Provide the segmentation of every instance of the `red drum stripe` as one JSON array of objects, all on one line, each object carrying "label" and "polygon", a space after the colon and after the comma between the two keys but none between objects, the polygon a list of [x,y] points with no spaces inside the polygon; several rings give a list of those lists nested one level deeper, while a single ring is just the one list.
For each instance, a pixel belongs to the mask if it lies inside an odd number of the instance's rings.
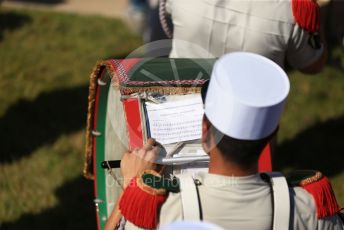
[{"label": "red drum stripe", "polygon": [[126,118],[126,122],[128,135],[128,145],[129,150],[132,150],[136,148],[141,148],[143,145],[143,137],[140,112],[138,99],[134,98],[132,99],[128,99],[124,101],[123,102],[124,109]]},{"label": "red drum stripe", "polygon": [[267,144],[265,148],[263,150],[259,158],[258,165],[258,171],[261,172],[271,172],[272,170],[271,153],[271,148],[270,144]]}]

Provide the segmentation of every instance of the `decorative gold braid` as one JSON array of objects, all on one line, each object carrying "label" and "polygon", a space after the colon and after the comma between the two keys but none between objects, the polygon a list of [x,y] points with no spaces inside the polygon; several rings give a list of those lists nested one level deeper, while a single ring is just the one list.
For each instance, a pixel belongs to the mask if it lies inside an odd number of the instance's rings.
[{"label": "decorative gold braid", "polygon": [[88,99],[88,108],[86,130],[86,134],[85,159],[83,173],[86,178],[89,179],[94,179],[94,177],[92,167],[92,150],[93,146],[92,139],[92,125],[94,113],[95,100],[96,94],[97,81],[97,77],[100,71],[101,67],[101,63],[97,62],[96,66],[94,67],[92,72],[90,76],[89,90]]},{"label": "decorative gold braid", "polygon": [[[148,87],[121,87],[120,89],[122,94],[125,95],[129,95],[135,93],[145,93],[143,92],[152,93],[150,92],[158,93],[166,95],[170,95],[179,94],[181,95],[195,93],[200,93],[201,89],[201,87],[173,87],[155,86],[152,86]],[[115,85],[116,89],[118,89],[118,86]]]},{"label": "decorative gold braid", "polygon": [[314,176],[312,176],[308,178],[301,180],[299,183],[300,186],[305,186],[312,183],[319,181],[322,177],[323,176],[321,172],[319,171],[317,171]]},{"label": "decorative gold braid", "polygon": [[144,183],[142,179],[143,174],[151,174],[153,175],[161,178],[161,175],[155,171],[153,170],[146,170],[144,171],[138,175],[136,181],[139,188],[143,191],[149,194],[154,195],[165,195],[166,193],[166,189],[160,188],[162,189],[156,189],[149,186]]},{"label": "decorative gold braid", "polygon": [[90,77],[89,87],[88,102],[88,106],[86,131],[85,136],[86,136],[85,153],[85,159],[83,173],[85,178],[90,179],[94,179],[93,170],[93,155],[92,157],[93,149],[93,137],[92,133],[95,105],[96,94],[97,92],[96,90],[98,85],[97,81],[104,68],[110,73],[110,78],[112,79],[117,78],[114,71],[112,66],[106,61],[98,61],[92,71]]}]

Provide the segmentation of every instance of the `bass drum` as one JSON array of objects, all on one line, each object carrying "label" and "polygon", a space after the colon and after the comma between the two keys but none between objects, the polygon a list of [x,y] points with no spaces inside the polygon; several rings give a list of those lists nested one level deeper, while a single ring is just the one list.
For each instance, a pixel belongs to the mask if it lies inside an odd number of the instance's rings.
[{"label": "bass drum", "polygon": [[[178,59],[156,58],[154,59],[131,59],[102,61],[97,63],[90,77],[86,137],[86,144],[84,174],[86,178],[94,180],[94,199],[98,229],[104,229],[105,224],[115,205],[122,190],[122,179],[120,169],[106,164],[107,161],[120,160],[125,151],[143,146],[147,138],[146,125],[142,103],[142,99],[150,94],[169,95],[183,95],[200,93],[201,86],[209,79],[215,59]],[[267,146],[261,156],[259,165],[260,171],[271,171],[270,147]]]}]

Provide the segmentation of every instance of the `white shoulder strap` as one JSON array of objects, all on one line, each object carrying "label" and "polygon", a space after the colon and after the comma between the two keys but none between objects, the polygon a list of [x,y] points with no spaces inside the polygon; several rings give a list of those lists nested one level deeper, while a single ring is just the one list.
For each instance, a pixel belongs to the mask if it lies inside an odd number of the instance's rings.
[{"label": "white shoulder strap", "polygon": [[[289,230],[290,208],[290,203],[289,188],[287,182],[285,178],[281,173],[275,172],[267,173],[270,177],[273,191],[274,215],[273,230]],[[183,214],[184,220],[201,220],[200,213],[200,207],[198,195],[196,187],[194,180],[190,174],[182,174],[178,176],[180,183],[180,187],[181,197],[183,209]]]},{"label": "white shoulder strap", "polygon": [[198,196],[195,183],[191,175],[189,174],[182,174],[178,176],[180,184],[180,190],[182,203],[184,220],[193,221],[199,221],[200,219],[200,209],[199,205]]},{"label": "white shoulder strap", "polygon": [[290,201],[289,188],[287,182],[285,178],[281,173],[277,172],[270,172],[272,173],[267,173],[270,177],[272,185],[274,206],[273,227],[274,230],[288,230],[289,228],[290,210]]}]

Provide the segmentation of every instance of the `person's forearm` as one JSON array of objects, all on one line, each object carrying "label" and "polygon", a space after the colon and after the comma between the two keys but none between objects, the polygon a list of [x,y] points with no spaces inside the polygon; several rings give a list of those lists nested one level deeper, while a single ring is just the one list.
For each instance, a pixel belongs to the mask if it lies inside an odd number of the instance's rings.
[{"label": "person's forearm", "polygon": [[119,202],[122,196],[123,192],[120,195],[116,205],[113,210],[107,221],[106,226],[105,224],[104,230],[114,230],[117,225],[118,225],[120,221],[122,216],[121,213],[119,209]]},{"label": "person's forearm", "polygon": [[127,151],[123,156],[121,160],[121,170],[123,178],[123,190],[118,199],[117,203],[112,212],[104,228],[106,230],[113,230],[118,225],[120,221],[122,216],[121,212],[119,208],[119,203],[122,197],[123,193],[134,177],[138,175],[138,173],[148,169],[154,170],[158,166],[154,163],[160,150],[160,145],[157,145],[156,140],[149,138],[147,142],[144,147],[140,149],[136,149],[132,151]]}]

